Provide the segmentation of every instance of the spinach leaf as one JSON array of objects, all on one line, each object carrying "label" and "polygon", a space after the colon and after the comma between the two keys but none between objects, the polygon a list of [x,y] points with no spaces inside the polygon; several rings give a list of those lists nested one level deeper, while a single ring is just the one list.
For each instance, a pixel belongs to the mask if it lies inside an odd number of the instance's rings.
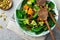
[{"label": "spinach leaf", "polygon": [[53,21],[49,16],[48,20],[48,24],[49,22],[50,27],[53,27],[55,23]]},{"label": "spinach leaf", "polygon": [[45,30],[43,31],[46,31],[48,30],[48,28],[45,24],[43,29]]},{"label": "spinach leaf", "polygon": [[41,29],[40,31],[34,33],[38,35],[39,34],[43,32],[44,30],[45,29]]},{"label": "spinach leaf", "polygon": [[55,14],[55,11],[53,10],[48,11],[51,12],[53,14]]},{"label": "spinach leaf", "polygon": [[53,2],[50,2],[48,6],[50,7],[48,8],[54,9],[55,5]]},{"label": "spinach leaf", "polygon": [[33,19],[36,19],[38,17],[38,13],[35,13],[33,17]]},{"label": "spinach leaf", "polygon": [[27,2],[27,0],[23,0],[21,7],[23,7]]},{"label": "spinach leaf", "polygon": [[16,10],[16,15],[18,19],[22,19],[21,18],[23,19],[26,15],[24,14],[26,14],[24,10]]},{"label": "spinach leaf", "polygon": [[34,32],[38,32],[44,27],[42,26],[38,26],[40,27],[36,27],[32,28],[33,33]]}]

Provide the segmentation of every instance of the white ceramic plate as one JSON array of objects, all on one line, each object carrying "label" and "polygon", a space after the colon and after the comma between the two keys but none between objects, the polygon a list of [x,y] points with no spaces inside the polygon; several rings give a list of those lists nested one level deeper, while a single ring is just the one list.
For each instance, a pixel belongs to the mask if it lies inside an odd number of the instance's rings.
[{"label": "white ceramic plate", "polygon": [[[25,34],[35,37],[37,37],[45,35],[49,33],[49,31],[43,32],[42,33],[37,35],[34,33],[32,33],[28,31],[26,31],[21,28],[20,28]],[[18,27],[20,27],[20,26],[17,21],[16,14],[16,10],[18,9],[19,10],[23,1],[24,0],[20,0],[20,4],[19,2],[15,10],[15,20]],[[55,6],[54,10],[57,16],[55,17],[57,21],[58,19],[58,10],[57,10],[55,2],[52,0],[48,0],[51,1],[55,4]],[[55,25],[54,26],[50,29],[54,29]]]}]

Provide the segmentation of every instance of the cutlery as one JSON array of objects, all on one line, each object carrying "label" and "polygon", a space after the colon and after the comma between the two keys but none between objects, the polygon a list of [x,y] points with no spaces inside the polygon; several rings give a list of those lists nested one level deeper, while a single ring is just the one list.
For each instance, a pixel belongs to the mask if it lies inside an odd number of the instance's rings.
[{"label": "cutlery", "polygon": [[49,13],[50,16],[53,21],[56,25],[57,29],[60,30],[60,26],[58,24],[55,20],[51,13]]},{"label": "cutlery", "polygon": [[49,25],[47,20],[48,16],[48,12],[47,8],[41,8],[38,13],[39,18],[44,21],[48,28],[49,29],[52,40],[56,40],[54,34]]}]

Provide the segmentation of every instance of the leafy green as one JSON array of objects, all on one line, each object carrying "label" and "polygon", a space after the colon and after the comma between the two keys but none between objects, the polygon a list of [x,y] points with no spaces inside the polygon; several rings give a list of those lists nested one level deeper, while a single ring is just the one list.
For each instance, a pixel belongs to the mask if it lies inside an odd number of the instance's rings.
[{"label": "leafy green", "polygon": [[53,10],[48,11],[51,12],[53,14],[55,14],[55,11]]},{"label": "leafy green", "polygon": [[49,22],[50,27],[53,27],[55,23],[53,21],[49,16],[48,20],[48,24]]},{"label": "leafy green", "polygon": [[20,26],[23,30],[27,30],[27,28],[25,24],[24,25],[23,21],[18,20],[18,22]]},{"label": "leafy green", "polygon": [[37,11],[41,8],[39,6],[35,5],[33,6],[35,7],[33,7],[35,11]]},{"label": "leafy green", "polygon": [[19,11],[21,10],[16,10],[17,19],[18,18],[23,18],[23,12]]},{"label": "leafy green", "polygon": [[36,12],[33,17],[33,19],[36,19],[38,17],[38,13]]},{"label": "leafy green", "polygon": [[54,9],[55,5],[53,2],[49,2],[49,3],[48,7],[52,9]]},{"label": "leafy green", "polygon": [[48,28],[45,24],[43,29],[45,30],[43,31],[46,31],[48,30]]},{"label": "leafy green", "polygon": [[27,19],[26,19],[22,22],[25,24],[29,24],[29,20]]},{"label": "leafy green", "polygon": [[46,6],[45,4],[46,8],[48,8],[49,2],[50,1],[46,1]]},{"label": "leafy green", "polygon": [[37,25],[36,21],[34,20],[32,20],[31,24],[33,25]]},{"label": "leafy green", "polygon": [[55,5],[53,2],[46,1],[46,9],[47,7],[49,11],[53,9],[54,9]]},{"label": "leafy green", "polygon": [[18,19],[22,18],[21,19],[25,18],[29,17],[28,16],[25,11],[26,10],[16,10],[16,15]]},{"label": "leafy green", "polygon": [[40,31],[34,33],[38,35],[39,34],[43,32],[44,31],[43,27]]},{"label": "leafy green", "polygon": [[27,0],[23,0],[21,7],[23,7],[27,2]]},{"label": "leafy green", "polygon": [[29,0],[33,3],[35,3],[37,1],[35,0]]},{"label": "leafy green", "polygon": [[44,27],[42,26],[38,26],[40,27],[36,27],[32,28],[33,33],[34,32],[38,32]]}]

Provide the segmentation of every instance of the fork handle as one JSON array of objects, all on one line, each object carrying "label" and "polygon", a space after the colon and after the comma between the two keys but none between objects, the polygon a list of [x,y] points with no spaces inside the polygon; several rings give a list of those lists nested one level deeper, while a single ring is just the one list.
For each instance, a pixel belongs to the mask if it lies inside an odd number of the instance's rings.
[{"label": "fork handle", "polygon": [[51,13],[49,13],[50,16],[53,21],[56,25],[56,26],[58,29],[59,31],[60,29],[60,27],[53,17]]},{"label": "fork handle", "polygon": [[52,40],[56,40],[54,34],[49,25],[47,21],[47,19],[45,22],[50,32],[50,33]]}]

